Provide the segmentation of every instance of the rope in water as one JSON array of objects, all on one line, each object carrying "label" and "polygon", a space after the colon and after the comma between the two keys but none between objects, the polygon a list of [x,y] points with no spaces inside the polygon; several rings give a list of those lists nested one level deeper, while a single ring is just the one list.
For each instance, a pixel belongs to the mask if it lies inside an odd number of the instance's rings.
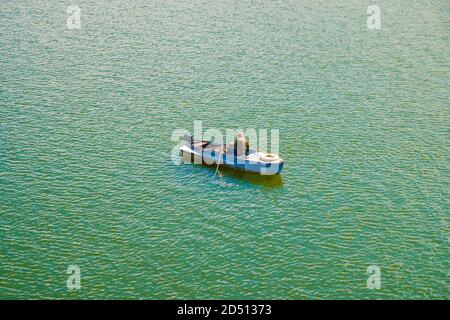
[{"label": "rope in water", "polygon": [[217,162],[217,164],[215,172],[213,178],[215,177],[218,171],[219,166],[222,154],[224,153],[222,152],[226,152],[226,147],[221,147],[219,155]]}]

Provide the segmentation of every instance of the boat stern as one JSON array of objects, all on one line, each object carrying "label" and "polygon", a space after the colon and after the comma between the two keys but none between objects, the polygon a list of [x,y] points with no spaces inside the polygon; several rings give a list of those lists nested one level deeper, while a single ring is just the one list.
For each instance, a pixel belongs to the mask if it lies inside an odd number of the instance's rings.
[{"label": "boat stern", "polygon": [[271,162],[262,164],[259,171],[261,175],[273,175],[280,174],[284,166],[284,161],[280,159],[280,161],[275,162]]}]

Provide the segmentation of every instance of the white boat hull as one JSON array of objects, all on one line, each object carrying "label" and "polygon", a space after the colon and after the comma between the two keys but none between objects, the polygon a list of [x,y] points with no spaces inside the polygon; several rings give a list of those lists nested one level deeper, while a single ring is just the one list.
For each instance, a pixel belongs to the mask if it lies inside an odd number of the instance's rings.
[{"label": "white boat hull", "polygon": [[284,162],[281,158],[277,158],[272,161],[262,161],[261,158],[266,153],[258,152],[252,150],[250,154],[243,157],[239,157],[229,153],[225,153],[218,151],[220,149],[215,146],[211,148],[196,148],[189,145],[185,145],[180,148],[183,156],[187,156],[188,161],[199,164],[203,163],[211,165],[218,164],[233,168],[239,170],[256,173],[262,175],[274,175],[278,174],[283,170]]}]

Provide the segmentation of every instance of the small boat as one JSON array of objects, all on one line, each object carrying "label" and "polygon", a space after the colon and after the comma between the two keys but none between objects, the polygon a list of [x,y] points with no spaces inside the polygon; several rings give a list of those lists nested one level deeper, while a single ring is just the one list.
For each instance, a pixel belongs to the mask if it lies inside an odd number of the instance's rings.
[{"label": "small boat", "polygon": [[183,138],[186,140],[186,144],[180,147],[180,152],[184,159],[188,158],[192,163],[202,163],[212,165],[216,164],[217,166],[222,165],[243,171],[257,173],[261,175],[274,175],[278,174],[283,170],[284,162],[278,155],[270,153],[260,152],[254,149],[248,148],[245,155],[239,156],[235,153],[234,149],[225,144],[214,143],[210,141],[200,140],[196,140],[191,135],[187,135]]}]

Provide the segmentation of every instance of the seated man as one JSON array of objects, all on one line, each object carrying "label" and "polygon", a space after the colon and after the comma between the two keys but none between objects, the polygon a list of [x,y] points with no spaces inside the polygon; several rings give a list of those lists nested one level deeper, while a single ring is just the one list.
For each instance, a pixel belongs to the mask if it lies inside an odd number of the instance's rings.
[{"label": "seated man", "polygon": [[238,132],[236,135],[236,137],[234,143],[234,155],[237,156],[243,156],[248,155],[249,148],[249,144],[242,132]]}]

